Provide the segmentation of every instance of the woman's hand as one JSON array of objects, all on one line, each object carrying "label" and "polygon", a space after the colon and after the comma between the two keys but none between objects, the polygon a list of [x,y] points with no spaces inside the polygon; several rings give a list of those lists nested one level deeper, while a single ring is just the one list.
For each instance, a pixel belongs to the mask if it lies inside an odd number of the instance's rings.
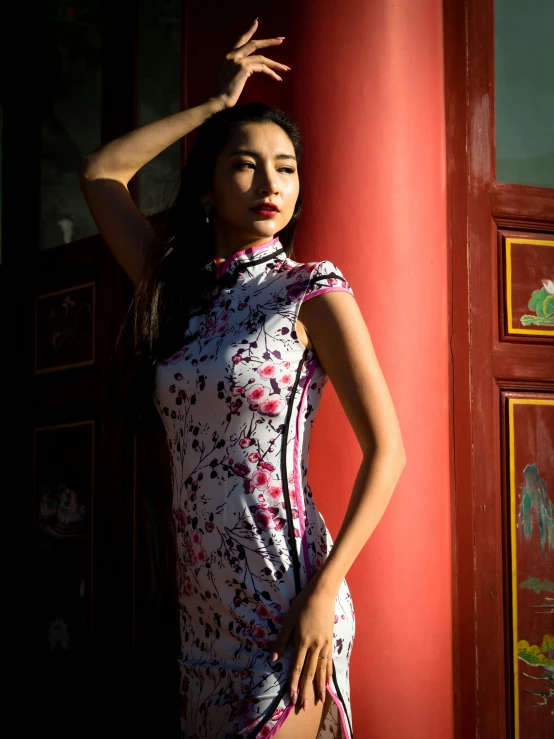
[{"label": "woman's hand", "polygon": [[272,644],[274,661],[283,653],[293,630],[295,639],[295,655],[293,659],[290,680],[290,691],[293,704],[299,700],[301,705],[306,709],[304,701],[309,695],[308,688],[313,680],[315,696],[324,701],[326,694],[326,685],[332,678],[333,637],[335,618],[335,593],[317,587],[315,576],[306,587],[293,599],[278,636]]},{"label": "woman's hand", "polygon": [[273,69],[286,71],[291,68],[261,55],[250,56],[256,49],[281,44],[285,37],[278,37],[271,39],[261,39],[255,40],[251,38],[258,26],[259,21],[255,20],[247,31],[239,39],[234,47],[226,56],[221,72],[218,84],[218,92],[213,96],[222,102],[223,107],[231,107],[235,105],[243,89],[247,79],[255,72],[263,72],[281,81],[283,80]]}]

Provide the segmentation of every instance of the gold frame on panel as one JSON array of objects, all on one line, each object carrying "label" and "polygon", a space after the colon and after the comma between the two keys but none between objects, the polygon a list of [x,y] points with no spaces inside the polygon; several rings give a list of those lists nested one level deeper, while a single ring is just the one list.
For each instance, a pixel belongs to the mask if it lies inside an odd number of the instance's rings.
[{"label": "gold frame on panel", "polygon": [[90,631],[89,638],[92,638],[93,626],[93,617],[94,611],[93,606],[94,584],[94,487],[95,483],[94,478],[95,444],[95,421],[93,419],[83,421],[39,427],[34,427],[33,440],[33,529],[36,525],[37,498],[36,495],[36,446],[37,432],[50,431],[88,425],[92,425],[91,464],[91,490],[90,513],[90,584],[89,613]]},{"label": "gold frame on panel", "polygon": [[513,323],[512,294],[512,261],[511,248],[512,244],[523,244],[541,246],[549,246],[554,248],[554,240],[523,238],[504,236],[504,247],[506,271],[505,278],[506,315],[507,321],[505,328],[505,336],[522,335],[545,336],[554,337],[554,330],[541,329],[535,328],[514,328]]},{"label": "gold frame on panel", "polygon": [[[34,374],[36,375],[49,373],[77,367],[92,365],[95,361],[95,335],[96,323],[95,319],[96,303],[96,282],[92,281],[44,294],[35,297],[35,325],[34,348]],[[92,308],[92,359],[71,364],[57,366],[51,368],[37,369],[37,359],[38,321],[38,301],[61,294],[85,288],[92,286],[92,297],[93,301]]]},{"label": "gold frame on panel", "polygon": [[519,739],[520,734],[519,725],[519,676],[518,671],[519,665],[518,646],[518,615],[517,611],[518,597],[517,576],[516,495],[514,420],[514,405],[554,405],[554,401],[547,398],[530,398],[508,397],[508,435],[509,469],[510,524],[510,532],[511,554],[510,573],[512,596],[511,600],[512,622],[512,639],[513,661],[512,666],[513,686],[514,722],[515,739]]}]

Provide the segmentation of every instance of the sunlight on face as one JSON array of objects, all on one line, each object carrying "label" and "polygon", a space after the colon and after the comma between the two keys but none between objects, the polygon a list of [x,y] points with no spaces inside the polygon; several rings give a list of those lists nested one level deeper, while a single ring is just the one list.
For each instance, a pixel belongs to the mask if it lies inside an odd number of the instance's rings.
[{"label": "sunlight on face", "polygon": [[[215,206],[214,223],[217,239],[226,244],[261,243],[271,238],[290,222],[299,193],[299,181],[297,164],[293,145],[285,131],[278,125],[271,123],[250,123],[240,125],[232,133],[227,144],[217,158],[213,187],[209,194],[210,202]],[[255,212],[251,208],[265,201],[274,203],[279,210],[269,217]]]}]

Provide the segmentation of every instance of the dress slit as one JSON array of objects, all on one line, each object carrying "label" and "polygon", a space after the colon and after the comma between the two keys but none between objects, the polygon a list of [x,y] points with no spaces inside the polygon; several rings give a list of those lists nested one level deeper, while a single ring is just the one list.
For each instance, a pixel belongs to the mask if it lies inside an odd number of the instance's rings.
[{"label": "dress slit", "polygon": [[[330,715],[334,705],[337,709],[340,717],[340,734],[335,739],[353,739],[353,735],[349,730],[345,716],[345,711],[339,698],[335,692],[331,688],[329,684],[326,687],[333,701],[328,708],[327,714],[321,723],[323,725],[330,720]],[[285,724],[286,720],[294,708],[292,701],[285,709],[278,721],[264,739],[278,739],[277,732]],[[326,739],[327,734],[324,729],[318,732],[316,739]]]},{"label": "dress slit", "polygon": [[327,688],[338,710],[341,722],[341,726],[342,734],[343,739],[353,739],[353,735],[349,731],[347,724],[347,717],[343,706],[338,696],[328,684]]}]

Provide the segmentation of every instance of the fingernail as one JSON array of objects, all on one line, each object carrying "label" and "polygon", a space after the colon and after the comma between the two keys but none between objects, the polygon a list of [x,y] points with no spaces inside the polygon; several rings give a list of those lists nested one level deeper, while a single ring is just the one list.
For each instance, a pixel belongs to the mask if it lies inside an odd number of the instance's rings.
[{"label": "fingernail", "polygon": [[277,76],[280,81],[282,81],[282,79],[278,74]]},{"label": "fingernail", "polygon": [[292,691],[291,698],[293,705],[295,705],[297,700],[297,691]]},{"label": "fingernail", "polygon": [[304,699],[303,703],[303,707],[304,711],[307,711],[308,699]]},{"label": "fingernail", "polygon": [[270,659],[271,659],[272,662],[276,661],[278,656],[276,652],[273,652]]},{"label": "fingernail", "polygon": [[286,38],[284,37],[275,37],[276,39],[283,40]]}]

